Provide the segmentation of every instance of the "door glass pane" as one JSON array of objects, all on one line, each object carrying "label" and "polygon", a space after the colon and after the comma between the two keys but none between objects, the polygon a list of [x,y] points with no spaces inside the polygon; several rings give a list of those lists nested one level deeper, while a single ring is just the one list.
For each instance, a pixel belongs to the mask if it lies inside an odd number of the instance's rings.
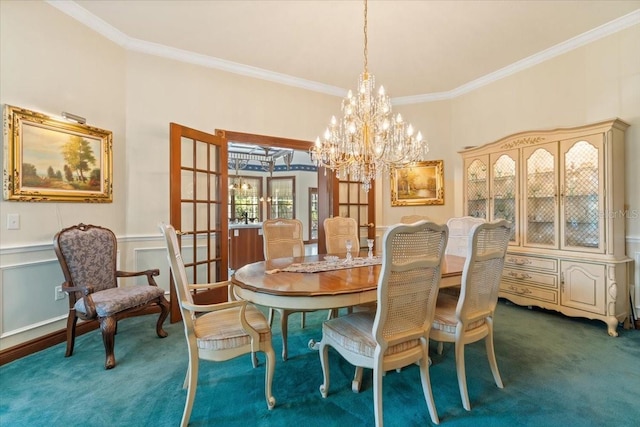
[{"label": "door glass pane", "polygon": [[201,172],[196,172],[195,175],[196,182],[196,186],[195,199],[200,200],[205,200],[209,192],[208,190],[209,176],[207,173]]},{"label": "door glass pane", "polygon": [[525,187],[527,202],[527,210],[526,215],[527,225],[526,242],[534,244],[555,246],[556,214],[556,199],[554,157],[550,152],[545,149],[539,148],[533,152],[526,161],[527,167],[527,180]]},{"label": "door glass pane", "polygon": [[211,167],[210,170],[220,171],[222,168],[222,166],[220,162],[220,147],[217,145],[209,144],[210,163]]},{"label": "door glass pane", "polygon": [[196,203],[196,219],[195,230],[206,230],[209,224],[208,217],[208,203]]},{"label": "door glass pane", "polygon": [[193,204],[189,202],[185,203],[181,203],[181,223],[179,226],[180,231],[185,232],[190,232],[194,230],[193,219]]},{"label": "door glass pane", "polygon": [[360,190],[361,184],[353,182],[349,184],[349,199],[348,197],[349,203],[355,204],[354,203],[359,203]]},{"label": "door glass pane", "polygon": [[467,215],[475,217],[487,218],[487,168],[486,164],[478,159],[475,159],[469,166],[467,170]]},{"label": "door glass pane", "polygon": [[360,212],[360,206],[356,205],[349,205],[349,217],[355,219],[357,222],[358,220],[358,215]]},{"label": "door glass pane", "polygon": [[220,193],[220,189],[221,175],[216,173],[209,174],[209,201],[219,201],[218,198]]},{"label": "door glass pane", "polygon": [[367,192],[364,191],[364,186],[360,184],[358,185],[359,189],[359,201],[362,203],[366,203],[368,199],[368,195]]},{"label": "door glass pane", "polygon": [[[220,252],[219,237],[218,239],[219,233],[213,233],[210,235],[209,242],[209,247],[210,253],[209,258],[212,259],[219,259],[221,251]],[[215,277],[217,276],[212,276]]]},{"label": "door glass pane", "polygon": [[565,193],[564,216],[565,225],[564,242],[565,246],[573,246],[595,248],[599,247],[599,183],[597,166],[598,162],[598,149],[586,141],[579,141],[568,150],[564,158],[564,173]]},{"label": "door glass pane", "polygon": [[209,229],[214,230],[220,230],[221,226],[220,209],[220,204],[216,203],[211,203],[210,206],[210,216]]},{"label": "door glass pane", "polygon": [[[349,183],[347,182],[340,181],[339,184],[339,203],[341,204],[345,204],[349,203]],[[341,212],[340,216],[344,216]]]},{"label": "door glass pane", "polygon": [[185,170],[181,170],[181,199],[193,199],[194,195],[193,175],[192,171]]},{"label": "door glass pane", "polygon": [[[208,281],[208,277],[207,273],[208,267],[208,263],[203,263],[196,266],[195,265],[196,276],[194,279],[196,284],[197,283],[207,283]],[[202,249],[204,248],[198,248],[196,249],[200,251],[198,252],[203,252]]]},{"label": "door glass pane", "polygon": [[207,154],[209,150],[209,144],[201,141],[197,141],[195,146],[196,150],[196,168],[203,170],[208,170],[208,158]]},{"label": "door glass pane", "polygon": [[191,139],[182,137],[180,145],[181,155],[181,166],[185,168],[193,168],[193,147],[194,141]]}]

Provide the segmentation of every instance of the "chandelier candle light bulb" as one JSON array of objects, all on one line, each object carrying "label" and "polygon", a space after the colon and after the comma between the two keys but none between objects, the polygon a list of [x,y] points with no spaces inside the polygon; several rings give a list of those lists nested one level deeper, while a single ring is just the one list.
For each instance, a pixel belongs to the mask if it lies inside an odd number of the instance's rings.
[{"label": "chandelier candle light bulb", "polygon": [[333,115],[322,140],[318,137],[310,151],[311,158],[317,165],[334,171],[338,179],[349,176],[351,180],[360,181],[365,192],[369,191],[372,182],[379,173],[397,167],[404,167],[411,163],[424,160],[428,151],[428,145],[422,138],[421,131],[414,136],[413,126],[404,122],[401,115],[393,116],[391,102],[382,84],[375,95],[375,76],[367,72],[367,0],[364,4],[364,72],[359,76],[358,93],[355,97],[350,89],[341,104],[342,117],[339,121]]}]

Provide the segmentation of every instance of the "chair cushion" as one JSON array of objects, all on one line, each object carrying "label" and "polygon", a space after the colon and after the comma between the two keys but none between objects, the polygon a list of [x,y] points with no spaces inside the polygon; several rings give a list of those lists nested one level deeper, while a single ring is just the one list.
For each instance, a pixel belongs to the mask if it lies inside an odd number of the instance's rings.
[{"label": "chair cushion", "polygon": [[[323,322],[323,336],[329,337],[335,341],[342,347],[353,353],[362,355],[373,358],[376,346],[376,343],[372,335],[372,328],[376,312],[366,311],[362,311],[339,317]],[[384,354],[387,356],[392,354],[399,353],[419,345],[419,340],[411,340],[394,346],[390,346]]]},{"label": "chair cushion", "polygon": [[[458,301],[458,296],[443,293],[439,293],[436,305],[434,320],[432,325],[432,329],[439,330],[451,334],[455,334],[458,321],[456,314],[456,309]],[[466,329],[468,331],[479,327],[485,323],[485,319],[480,319],[469,324]]]},{"label": "chair cushion", "polygon": [[[235,348],[250,344],[251,341],[249,336],[242,327],[239,320],[240,307],[232,308],[218,311],[210,312],[196,318],[194,329],[197,340],[198,349],[219,350]],[[245,316],[248,322],[259,334],[260,342],[266,342],[271,340],[271,330],[263,313],[256,308],[255,306],[248,304],[245,311]]]},{"label": "chair cushion", "polygon": [[[133,286],[112,288],[92,293],[91,296],[94,302],[96,309],[97,317],[107,317],[131,308],[143,305],[159,297],[164,295],[164,290],[156,286],[140,285]],[[86,314],[86,310],[83,297],[76,301],[74,307],[78,313]]]}]

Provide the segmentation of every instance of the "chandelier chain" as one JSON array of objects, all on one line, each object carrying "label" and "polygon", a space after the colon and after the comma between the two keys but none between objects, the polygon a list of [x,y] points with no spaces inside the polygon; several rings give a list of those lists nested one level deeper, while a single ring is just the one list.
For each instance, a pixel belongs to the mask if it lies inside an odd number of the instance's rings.
[{"label": "chandelier chain", "polygon": [[364,0],[364,52],[363,50],[364,56],[364,71],[365,75],[368,74],[368,26],[367,13],[368,9],[367,4],[367,0]]}]

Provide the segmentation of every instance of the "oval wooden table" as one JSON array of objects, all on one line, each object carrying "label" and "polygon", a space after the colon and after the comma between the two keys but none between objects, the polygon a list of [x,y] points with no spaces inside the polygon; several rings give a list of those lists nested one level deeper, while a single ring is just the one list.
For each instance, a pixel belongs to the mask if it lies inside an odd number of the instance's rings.
[{"label": "oval wooden table", "polygon": [[[323,260],[322,254],[302,257],[277,259],[249,264],[238,269],[231,278],[235,293],[238,297],[258,305],[289,310],[311,310],[334,309],[375,302],[377,298],[377,285],[381,264],[310,273],[290,272],[280,271],[296,263],[303,264]],[[442,269],[441,288],[456,286],[460,284],[465,258],[446,254]],[[313,339],[309,344],[310,348],[316,347]]]}]

